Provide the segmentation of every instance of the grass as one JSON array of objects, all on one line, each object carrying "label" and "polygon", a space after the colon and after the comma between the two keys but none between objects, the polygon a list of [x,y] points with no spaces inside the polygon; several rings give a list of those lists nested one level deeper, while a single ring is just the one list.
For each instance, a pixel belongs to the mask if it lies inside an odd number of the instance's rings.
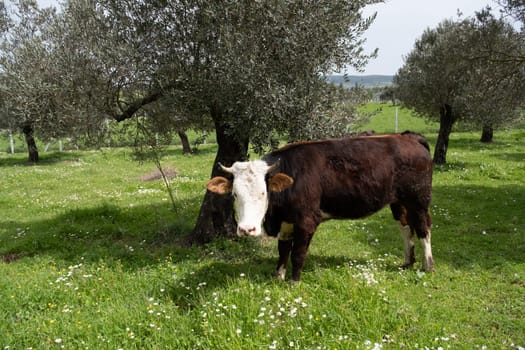
[{"label": "grass", "polygon": [[364,126],[359,129],[364,130],[373,130],[379,133],[388,133],[395,132],[396,122],[395,124],[396,108],[397,110],[397,131],[400,132],[407,130],[416,131],[428,135],[436,133],[439,129],[439,123],[431,122],[427,120],[417,117],[413,111],[399,106],[395,106],[389,103],[369,103],[363,107],[362,112],[373,113],[373,116],[369,122]]},{"label": "grass", "polygon": [[[436,271],[431,274],[397,268],[403,261],[402,241],[390,213],[386,209],[362,221],[330,221],[321,225],[311,245],[301,283],[295,287],[270,278],[276,263],[276,241],[269,239],[218,240],[206,246],[187,248],[178,243],[193,228],[216,150],[214,144],[202,145],[196,155],[183,156],[178,147],[171,147],[162,154],[162,163],[178,170],[178,176],[171,181],[177,205],[174,210],[161,181],[141,182],[140,177],[156,169],[152,164],[135,162],[132,152],[126,148],[42,153],[42,162],[36,166],[26,165],[26,153],[0,154],[0,338],[1,349],[225,349],[522,349],[525,345],[525,223],[522,212],[525,205],[524,129],[496,133],[494,144],[479,144],[479,134],[455,133],[451,138],[447,166],[435,168],[433,202],[433,244]],[[419,125],[408,129],[427,132],[433,126]],[[428,134],[431,144],[435,144],[435,134]]]}]

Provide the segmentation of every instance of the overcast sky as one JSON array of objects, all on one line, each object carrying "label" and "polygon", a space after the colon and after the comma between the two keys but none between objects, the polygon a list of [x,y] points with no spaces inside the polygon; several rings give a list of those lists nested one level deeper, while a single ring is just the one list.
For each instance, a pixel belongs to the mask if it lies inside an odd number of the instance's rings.
[{"label": "overcast sky", "polygon": [[491,0],[386,0],[386,2],[365,8],[365,16],[377,11],[377,16],[374,22],[364,35],[367,40],[365,47],[368,52],[378,48],[378,56],[375,60],[371,60],[363,73],[359,73],[348,69],[347,74],[372,74],[393,75],[403,64],[403,56],[411,51],[415,42],[422,34],[426,28],[435,28],[443,19],[457,19],[458,10],[467,18],[488,5],[493,8],[498,8],[495,2]]},{"label": "overcast sky", "polygon": [[[494,8],[498,7],[493,0],[386,0],[385,3],[378,4],[365,8],[365,16],[377,12],[376,19],[364,36],[367,40],[365,47],[368,52],[379,49],[378,56],[375,60],[371,60],[363,73],[359,73],[348,69],[347,74],[372,74],[393,75],[403,64],[403,56],[409,53],[412,49],[416,39],[420,37],[426,28],[435,28],[443,19],[457,19],[458,10],[465,17],[473,16],[474,12],[480,10],[488,5]],[[58,3],[58,0],[38,0],[39,4],[44,6]]]}]

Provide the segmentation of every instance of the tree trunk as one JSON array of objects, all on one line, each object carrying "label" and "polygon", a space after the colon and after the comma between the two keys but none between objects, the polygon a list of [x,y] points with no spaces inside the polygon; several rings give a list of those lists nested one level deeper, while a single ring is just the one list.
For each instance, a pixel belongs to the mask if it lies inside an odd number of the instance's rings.
[{"label": "tree trunk", "polygon": [[191,154],[192,152],[191,147],[189,142],[188,137],[184,130],[178,130],[177,132],[181,141],[183,150],[183,154]]},{"label": "tree trunk", "polygon": [[[199,215],[194,229],[189,239],[189,244],[204,244],[209,242],[218,237],[235,237],[236,225],[233,208],[233,197],[229,195],[220,195],[207,191],[201,206]],[[249,138],[248,134],[242,135],[236,138],[227,133],[227,128],[221,121],[221,116],[219,111],[212,111],[212,116],[214,120],[218,147],[217,154],[213,166],[211,177],[218,176],[223,176],[228,177],[228,175],[221,171],[218,165],[219,162],[226,166],[230,166],[236,161],[242,161],[247,159]]]},{"label": "tree trunk", "polygon": [[482,133],[480,141],[483,143],[492,143],[493,141],[493,127],[490,125],[484,125],[482,129]]},{"label": "tree trunk", "polygon": [[25,136],[25,138],[28,148],[29,162],[36,163],[39,161],[39,155],[38,150],[34,137],[34,131],[32,126],[30,123],[26,123],[23,127],[22,130]]},{"label": "tree trunk", "polygon": [[453,114],[452,110],[452,106],[445,104],[440,110],[440,127],[437,142],[434,153],[434,164],[441,165],[446,164],[446,154],[448,149],[449,141],[449,137],[452,130],[452,127],[456,119]]}]

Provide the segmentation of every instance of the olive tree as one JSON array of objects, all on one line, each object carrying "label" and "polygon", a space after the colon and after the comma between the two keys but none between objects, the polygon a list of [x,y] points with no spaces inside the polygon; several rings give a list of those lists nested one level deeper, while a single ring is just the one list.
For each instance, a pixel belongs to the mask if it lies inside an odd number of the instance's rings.
[{"label": "olive tree", "polygon": [[[38,162],[38,150],[34,137],[35,132],[42,138],[53,138],[92,135],[99,135],[103,128],[105,115],[99,112],[106,104],[104,95],[98,95],[98,91],[104,91],[107,85],[106,77],[97,73],[101,70],[86,58],[89,54],[74,41],[65,25],[64,16],[53,8],[39,8],[35,0],[20,0],[11,2],[10,12],[5,12],[5,17],[8,24],[6,30],[1,33],[0,52],[0,100],[2,111],[0,127],[16,130],[20,130],[24,133],[28,148],[30,161]],[[88,70],[90,74],[79,74]]]},{"label": "olive tree", "polygon": [[457,21],[445,20],[434,29],[427,29],[416,42],[413,50],[407,55],[404,65],[399,70],[394,78],[397,98],[423,116],[433,119],[438,119],[440,124],[439,133],[434,153],[434,163],[445,164],[450,134],[455,123],[461,121],[482,127],[486,130],[508,123],[517,118],[518,108],[523,101],[523,91],[524,71],[522,66],[513,60],[503,60],[504,53],[516,53],[523,52],[523,42],[518,34],[505,22],[490,15],[488,11],[482,11],[476,17]]},{"label": "olive tree", "polygon": [[[168,1],[69,0],[63,10],[64,31],[62,41],[71,47],[57,49],[62,66],[68,68],[68,78],[76,81],[75,88],[81,101],[94,101],[91,107],[101,115],[107,115],[118,121],[129,119],[146,109],[154,124],[182,123],[179,117],[187,118],[183,125],[202,125],[202,117],[210,120],[215,130],[218,148],[211,176],[219,174],[217,162],[229,166],[235,161],[247,159],[249,144],[262,151],[273,145],[276,136],[289,136],[291,140],[317,137],[319,128],[329,131],[330,109],[339,112],[339,121],[353,119],[348,115],[343,117],[338,99],[324,78],[325,73],[348,66],[360,67],[376,53],[363,53],[361,36],[374,18],[362,18],[361,8],[377,0],[267,1]],[[209,193],[205,195],[192,237],[193,242],[206,242],[217,236],[227,236],[236,231],[231,198]],[[166,101],[177,106],[177,121],[163,113],[155,113]]]},{"label": "olive tree", "polygon": [[525,105],[525,60],[517,60],[518,56],[525,57],[525,38],[522,33],[516,32],[514,28],[507,22],[495,17],[486,9],[479,12],[469,22],[470,51],[465,57],[471,64],[468,72],[469,76],[464,89],[465,122],[482,128],[481,142],[492,142],[494,128],[509,125],[520,119],[522,109]]},{"label": "olive tree", "polygon": [[434,162],[443,165],[446,161],[446,153],[448,148],[449,138],[453,125],[463,113],[463,106],[459,100],[463,84],[467,77],[465,73],[469,66],[468,62],[462,59],[459,53],[467,45],[462,34],[466,23],[447,20],[442,22],[434,29],[427,29],[416,42],[413,50],[406,56],[404,64],[393,78],[396,85],[396,95],[399,100],[422,116],[439,119],[440,124],[439,133],[434,153]]},{"label": "olive tree", "polygon": [[[53,124],[53,106],[58,103],[57,87],[53,82],[54,78],[47,64],[49,56],[45,46],[48,41],[48,29],[54,15],[53,9],[40,10],[35,1],[20,0],[12,3],[12,10],[9,12],[2,1],[2,30],[0,34],[0,100],[2,113],[0,121],[0,127],[23,131],[28,146],[29,158],[31,162],[38,162],[38,151],[34,137],[34,130],[40,126]],[[52,130],[52,127],[42,129]]]}]

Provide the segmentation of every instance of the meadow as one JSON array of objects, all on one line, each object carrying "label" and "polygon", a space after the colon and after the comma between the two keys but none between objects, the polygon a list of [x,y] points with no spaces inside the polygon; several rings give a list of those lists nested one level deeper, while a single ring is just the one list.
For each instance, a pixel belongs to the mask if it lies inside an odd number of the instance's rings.
[{"label": "meadow", "polygon": [[[131,149],[121,148],[41,153],[41,164],[28,166],[26,153],[0,154],[0,349],[378,349],[525,349],[525,129],[496,131],[493,144],[480,144],[479,133],[453,132],[446,165],[435,168],[432,206],[435,273],[420,272],[420,249],[416,244],[417,263],[414,269],[402,270],[403,248],[398,226],[387,209],[365,219],[353,221],[330,221],[322,224],[314,237],[299,285],[274,280],[271,276],[276,264],[277,252],[275,239],[218,240],[204,246],[185,247],[184,238],[191,232],[202,200],[216,150],[216,144],[201,145],[194,155],[183,155],[179,146],[170,146],[161,152],[162,165],[177,169],[177,176],[170,180],[176,206],[172,205],[162,180],[142,181],[141,177],[156,170],[152,163],[137,161]],[[408,110],[400,110],[399,130],[422,131],[434,146],[437,126],[413,117]],[[393,130],[393,107],[386,105],[364,128],[383,132]]]}]

